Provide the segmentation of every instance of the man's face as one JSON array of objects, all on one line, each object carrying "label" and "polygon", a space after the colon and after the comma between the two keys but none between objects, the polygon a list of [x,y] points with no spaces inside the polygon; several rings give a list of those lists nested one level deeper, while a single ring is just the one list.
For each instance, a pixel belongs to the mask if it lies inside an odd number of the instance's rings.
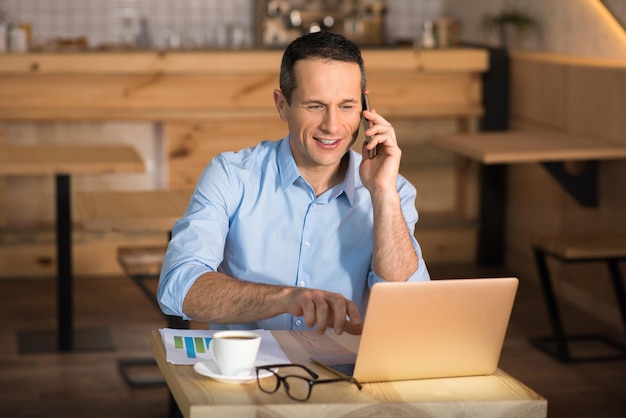
[{"label": "man's face", "polygon": [[360,122],[362,108],[361,99],[361,73],[358,64],[328,60],[309,59],[296,62],[295,69],[297,87],[293,92],[290,106],[280,92],[275,94],[276,104],[282,120],[287,121],[291,138],[291,148],[297,165],[302,169],[315,169],[323,167],[337,167],[344,155],[351,146]]}]

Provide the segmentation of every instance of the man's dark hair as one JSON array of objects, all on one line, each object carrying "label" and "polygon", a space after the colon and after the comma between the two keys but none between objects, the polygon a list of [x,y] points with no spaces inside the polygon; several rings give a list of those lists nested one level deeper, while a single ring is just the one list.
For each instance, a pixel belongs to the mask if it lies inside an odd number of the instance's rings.
[{"label": "man's dark hair", "polygon": [[326,31],[322,31],[304,35],[296,39],[290,43],[283,54],[280,71],[280,77],[279,81],[280,89],[289,104],[291,103],[291,96],[297,85],[294,69],[296,63],[300,60],[315,58],[345,62],[352,62],[358,64],[361,72],[361,89],[363,94],[365,92],[366,84],[365,66],[360,49],[354,42],[339,34]]}]

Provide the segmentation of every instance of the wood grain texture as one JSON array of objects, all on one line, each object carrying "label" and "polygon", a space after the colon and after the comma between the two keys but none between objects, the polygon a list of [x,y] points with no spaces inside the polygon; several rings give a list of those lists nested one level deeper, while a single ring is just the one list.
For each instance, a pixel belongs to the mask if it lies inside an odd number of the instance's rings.
[{"label": "wood grain texture", "polygon": [[123,145],[13,145],[0,144],[0,175],[20,175],[93,174],[139,172],[144,171],[144,163],[134,147]]},{"label": "wood grain texture", "polygon": [[626,129],[626,99],[623,93],[626,89],[626,60],[611,60],[543,53],[537,53],[516,51],[511,53],[511,112],[513,117],[530,122],[543,124],[547,127],[565,130],[571,133],[599,138],[619,143],[626,142],[623,133]]},{"label": "wood grain texture", "polygon": [[130,191],[85,191],[76,193],[76,205],[79,218],[86,230],[112,232],[170,231],[176,220],[182,217],[189,202],[191,194],[191,190],[162,190],[140,191],[128,190]]},{"label": "wood grain texture", "polygon": [[[152,120],[216,118],[235,115],[267,116],[275,115],[271,92],[278,87],[278,77],[281,55],[280,51],[213,51],[204,53],[62,54],[32,54],[0,56],[0,120]],[[377,104],[377,109],[389,116],[478,116],[482,112],[479,74],[487,69],[486,51],[473,49],[434,51],[417,54],[408,50],[381,50],[364,52],[372,98]]]},{"label": "wood grain texture", "polygon": [[532,130],[518,130],[502,132],[491,132],[472,134],[451,134],[436,139],[435,143],[444,148],[467,157],[477,160],[484,164],[505,164],[528,163],[555,161],[572,161],[626,159],[626,146],[592,138],[585,137],[563,131],[539,129]]},{"label": "wood grain texture", "polygon": [[[472,416],[491,417],[507,415],[519,417],[545,417],[547,413],[547,401],[530,389],[501,370],[492,375],[460,378],[430,379],[364,384],[361,392],[349,383],[316,386],[308,402],[294,402],[281,390],[273,394],[266,394],[259,391],[255,382],[244,385],[231,385],[220,383],[196,374],[191,366],[174,366],[165,361],[165,350],[160,333],[153,331],[151,337],[152,352],[184,416],[191,418],[214,416],[274,416],[278,417],[299,416],[309,417],[330,416],[415,416],[421,414],[432,416],[463,414]],[[320,336],[312,332],[274,331],[277,340],[292,362],[303,363],[312,368],[323,377],[333,377],[333,375],[311,362],[309,356],[319,354],[355,351],[358,345],[358,337],[328,333]]]},{"label": "wood grain texture", "polygon": [[[116,233],[88,232],[74,227],[73,236],[73,270],[77,276],[103,277],[123,274],[117,260],[117,248],[121,246],[134,246],[167,245],[168,237],[166,232]],[[56,277],[56,259],[57,255],[53,230],[37,231],[30,230],[21,232],[3,231],[0,235],[0,279],[18,278],[22,279],[48,277]]]},{"label": "wood grain texture", "polygon": [[[0,74],[40,74],[44,75],[57,74],[135,74],[148,72],[158,74],[230,74],[234,73],[243,74],[262,71],[267,72],[277,72],[283,51],[275,50],[215,50],[198,52],[188,51],[134,52],[78,53],[41,53],[7,54],[0,57]],[[481,72],[488,67],[486,50],[469,48],[422,51],[417,52],[409,48],[402,49],[374,49],[362,51],[367,68],[374,70],[397,70],[429,72],[433,71],[466,72],[470,71]]]},{"label": "wood grain texture", "polygon": [[167,153],[167,160],[169,176],[169,189],[178,189],[193,188],[203,170],[216,155],[222,152],[235,151],[254,146],[263,140],[276,140],[283,137],[288,133],[286,123],[281,121],[276,114],[269,118],[233,116],[209,121],[184,122],[180,121],[166,123],[164,131],[168,148]]}]

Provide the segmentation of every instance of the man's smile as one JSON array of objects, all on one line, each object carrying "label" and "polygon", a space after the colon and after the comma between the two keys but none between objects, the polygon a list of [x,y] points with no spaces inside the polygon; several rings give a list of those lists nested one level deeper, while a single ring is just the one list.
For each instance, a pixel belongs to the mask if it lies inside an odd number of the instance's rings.
[{"label": "man's smile", "polygon": [[314,137],[315,140],[319,142],[323,145],[328,146],[332,146],[338,144],[340,141],[340,139],[329,139]]}]

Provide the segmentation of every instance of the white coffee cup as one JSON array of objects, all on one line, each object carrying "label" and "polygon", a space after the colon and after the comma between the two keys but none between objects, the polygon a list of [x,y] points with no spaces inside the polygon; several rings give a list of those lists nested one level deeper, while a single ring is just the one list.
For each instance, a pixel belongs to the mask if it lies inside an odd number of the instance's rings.
[{"label": "white coffee cup", "polygon": [[217,332],[213,335],[209,347],[210,352],[219,369],[221,375],[237,377],[244,376],[250,376],[252,373],[260,345],[261,337],[259,334],[249,331],[230,330]]}]

